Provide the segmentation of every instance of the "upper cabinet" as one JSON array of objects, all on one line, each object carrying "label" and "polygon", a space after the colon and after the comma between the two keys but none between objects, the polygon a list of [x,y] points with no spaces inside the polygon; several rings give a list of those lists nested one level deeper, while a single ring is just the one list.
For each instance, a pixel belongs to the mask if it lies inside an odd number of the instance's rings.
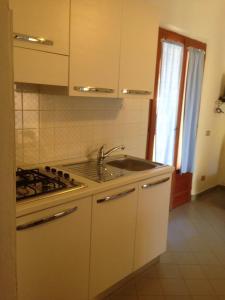
[{"label": "upper cabinet", "polygon": [[122,9],[122,0],[71,0],[71,32],[70,65],[69,88],[69,94],[75,96],[113,97],[118,97],[119,60],[120,52],[121,17]]},{"label": "upper cabinet", "polygon": [[153,93],[154,84],[158,29],[159,22],[157,13],[147,0],[41,0],[37,1],[23,0],[11,0],[14,19],[13,23],[14,39],[14,74],[16,82],[26,82],[44,84],[69,86],[69,96],[76,96],[120,98],[127,96],[136,96],[149,99]]},{"label": "upper cabinet", "polygon": [[122,31],[121,46],[120,67],[119,96],[124,98],[124,95],[131,96],[140,96],[150,98],[153,93],[154,87],[155,68],[158,34],[159,21],[157,13],[149,2],[148,0],[124,0],[123,3],[124,3],[122,19]]},{"label": "upper cabinet", "polygon": [[70,0],[40,0],[36,1],[26,0],[12,0],[13,16],[14,45],[20,47],[67,55],[69,54],[69,14]]},{"label": "upper cabinet", "polygon": [[36,1],[24,0],[11,0],[11,6],[13,10],[13,30],[14,52],[14,78],[15,82],[24,82],[40,84],[44,84],[68,86],[68,66],[69,44],[69,26],[70,0],[40,0]]}]

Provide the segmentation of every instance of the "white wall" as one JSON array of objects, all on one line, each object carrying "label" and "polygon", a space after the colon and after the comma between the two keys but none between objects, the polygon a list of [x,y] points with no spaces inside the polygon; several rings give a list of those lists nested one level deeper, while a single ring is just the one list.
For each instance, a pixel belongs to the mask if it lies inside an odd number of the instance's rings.
[{"label": "white wall", "polygon": [[[196,160],[196,166],[193,181],[193,188],[192,193],[196,194],[219,183],[221,178],[218,175],[221,147],[224,134],[225,117],[221,115],[215,114],[214,110],[216,101],[220,93],[220,88],[222,76],[225,72],[225,66],[222,62],[225,56],[223,45],[225,22],[224,11],[225,13],[225,1],[223,0],[157,0],[149,0],[160,9],[160,26],[207,43],[207,53],[203,86],[202,97],[197,141]],[[206,182],[200,181],[201,175],[206,175]],[[205,135],[206,130],[210,130],[212,135],[208,137]]]},{"label": "white wall", "polygon": [[6,0],[0,0],[0,34],[1,38],[0,55],[0,136],[0,142],[1,146],[0,155],[0,234],[0,300],[16,300],[16,272],[15,268],[16,264],[15,251],[15,189],[14,164],[15,160],[14,131],[13,104],[12,70],[11,57],[11,34],[10,30],[11,25],[9,19],[9,12]]}]

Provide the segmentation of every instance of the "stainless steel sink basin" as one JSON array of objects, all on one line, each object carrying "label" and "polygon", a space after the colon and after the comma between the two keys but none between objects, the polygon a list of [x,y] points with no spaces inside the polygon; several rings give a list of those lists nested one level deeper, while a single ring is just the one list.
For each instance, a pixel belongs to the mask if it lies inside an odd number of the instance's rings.
[{"label": "stainless steel sink basin", "polygon": [[157,168],[155,167],[159,167],[159,164],[138,159],[128,157],[126,158],[118,159],[107,162],[106,164],[120,169],[124,169],[130,171],[142,171]]},{"label": "stainless steel sink basin", "polygon": [[102,164],[98,164],[97,160],[94,160],[77,163],[73,163],[59,166],[60,167],[80,176],[84,177],[97,182],[104,182],[112,180],[118,178],[122,176],[126,176],[135,172],[153,169],[162,166],[161,164],[155,163],[141,159],[130,156],[125,155],[121,156],[111,157]]}]

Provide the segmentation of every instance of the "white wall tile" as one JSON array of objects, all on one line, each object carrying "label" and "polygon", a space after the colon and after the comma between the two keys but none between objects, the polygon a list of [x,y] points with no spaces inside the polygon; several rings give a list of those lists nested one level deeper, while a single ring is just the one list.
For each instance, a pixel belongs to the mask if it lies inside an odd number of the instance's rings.
[{"label": "white wall tile", "polygon": [[22,129],[23,126],[22,121],[22,111],[15,111],[15,129]]},{"label": "white wall tile", "polygon": [[39,110],[39,94],[35,93],[23,92],[23,110]]},{"label": "white wall tile", "polygon": [[65,89],[57,88],[40,87],[41,92],[37,92],[37,87],[22,86],[21,91],[15,93],[15,105],[17,164],[22,165],[33,163],[46,163],[55,160],[66,159],[70,158],[79,159],[92,158],[96,157],[98,149],[102,144],[106,144],[106,149],[123,143],[126,147],[125,153],[136,155],[141,157],[145,157],[148,122],[149,101],[136,98],[122,99],[102,99],[71,97],[65,96]]},{"label": "white wall tile", "polygon": [[39,112],[37,111],[25,111],[24,109],[23,114],[23,128],[27,128],[25,129],[31,128],[29,129],[34,128],[39,128]]},{"label": "white wall tile", "polygon": [[14,93],[14,104],[15,110],[22,110],[22,93],[15,90]]}]

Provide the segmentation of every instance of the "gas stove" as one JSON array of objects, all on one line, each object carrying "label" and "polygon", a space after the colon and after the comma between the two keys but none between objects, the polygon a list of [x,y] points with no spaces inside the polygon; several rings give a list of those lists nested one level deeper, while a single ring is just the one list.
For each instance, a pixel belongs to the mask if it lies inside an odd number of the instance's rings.
[{"label": "gas stove", "polygon": [[46,166],[45,168],[41,168],[27,169],[18,168],[16,172],[16,200],[19,201],[36,196],[42,196],[46,194],[55,193],[84,188],[85,186],[83,183],[79,182],[72,178],[70,174],[58,169],[52,167]]}]

